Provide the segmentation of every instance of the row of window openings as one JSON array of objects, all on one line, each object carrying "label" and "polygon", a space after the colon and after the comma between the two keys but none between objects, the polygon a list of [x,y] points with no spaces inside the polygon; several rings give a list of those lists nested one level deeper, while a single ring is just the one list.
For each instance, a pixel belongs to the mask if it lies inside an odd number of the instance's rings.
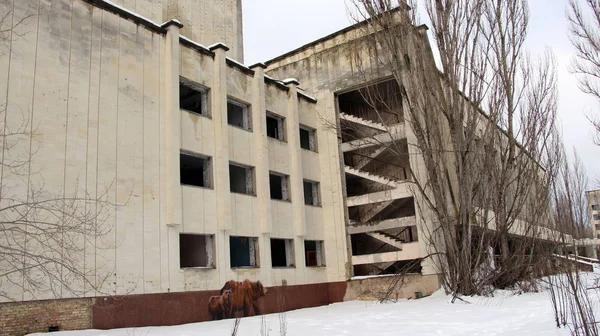
[{"label": "row of window openings", "polygon": [[[180,233],[180,268],[191,268],[196,267],[211,268],[215,268],[215,250],[214,235],[188,234]],[[231,268],[250,267],[260,267],[260,263],[258,238],[254,237],[248,237],[230,236],[230,246],[229,251]],[[291,239],[278,239],[270,238],[271,256],[271,263],[272,267],[296,267],[294,241]],[[323,241],[308,240],[304,240],[304,247],[305,265],[308,267],[320,267],[325,266],[324,256]]]},{"label": "row of window openings", "polygon": [[[180,107],[185,110],[191,112],[209,117],[208,106],[208,91],[186,80],[182,79],[180,82]],[[230,99],[228,99],[227,106],[227,116],[228,124],[240,128],[251,131],[250,110],[249,105]],[[284,118],[270,113],[266,117],[266,122],[267,136],[278,140],[285,141],[284,122]],[[316,151],[316,143],[315,130],[301,125],[299,129],[300,137],[300,144],[301,148],[313,151]]]},{"label": "row of window openings", "polygon": [[[211,158],[185,153],[180,153],[180,184],[209,188],[212,186]],[[254,168],[237,164],[230,163],[229,167],[230,189],[231,192],[246,194],[250,195],[254,194]],[[276,200],[291,201],[289,183],[289,176],[273,172],[269,172],[269,178],[270,198]],[[319,183],[313,181],[303,180],[304,204],[316,206],[320,205],[319,192]]]}]

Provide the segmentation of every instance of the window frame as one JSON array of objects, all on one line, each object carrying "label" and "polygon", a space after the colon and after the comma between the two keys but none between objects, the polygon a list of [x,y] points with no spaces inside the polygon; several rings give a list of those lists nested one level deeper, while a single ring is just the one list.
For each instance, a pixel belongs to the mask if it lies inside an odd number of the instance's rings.
[{"label": "window frame", "polygon": [[[251,105],[247,103],[232,97],[227,97],[227,124],[230,126],[250,132],[252,132]],[[230,123],[229,118],[229,104],[231,104],[242,108],[242,126],[235,125]]]},{"label": "window frame", "polygon": [[[285,238],[281,238],[271,237],[269,241],[271,250],[271,267],[276,269],[279,268],[296,268],[295,248],[294,239]],[[285,252],[286,266],[275,266],[273,263],[273,240],[284,241],[285,247]]]},{"label": "window frame", "polygon": [[[304,239],[304,246],[305,266],[308,267],[315,268],[322,267],[326,267],[325,253],[324,246],[324,240],[312,240]],[[313,252],[307,250],[306,242],[315,242],[315,255],[316,265],[309,265],[308,252]]]},{"label": "window frame", "polygon": [[[210,89],[196,82],[182,76],[180,76],[179,81],[179,97],[180,109],[189,113],[190,113],[208,118],[212,118],[210,107],[210,94],[209,96]],[[182,85],[200,93],[201,103],[201,113],[191,110],[185,108],[181,106],[181,87]]]},{"label": "window frame", "polygon": [[[239,163],[233,161],[229,161],[229,171],[228,171],[230,182],[230,192],[233,193],[252,196],[256,196],[256,191],[255,193],[256,188],[255,183],[256,183],[255,174],[255,167]],[[244,193],[232,190],[231,181],[231,166],[236,166],[234,167],[242,168],[246,170],[246,192]],[[248,183],[247,179],[251,179],[250,183]],[[247,188],[250,187],[250,190]]]},{"label": "window frame", "polygon": [[[287,202],[291,202],[293,200],[291,199],[290,184],[289,175],[273,171],[269,171],[269,189],[270,195],[269,195],[271,200]],[[271,175],[280,177],[281,179],[281,191],[282,197],[281,199],[275,198],[272,197],[271,190]]]},{"label": "window frame", "polygon": [[[180,232],[179,235],[179,263],[180,269],[217,269],[215,260],[216,256],[216,248],[215,235],[213,234],[198,233]],[[182,250],[182,236],[203,236],[205,240],[205,247],[207,261],[205,266],[183,266],[182,263],[183,260],[181,256],[183,251]]]},{"label": "window frame", "polygon": [[[180,149],[180,163],[179,161],[180,169],[180,185],[185,186],[208,189],[213,189],[214,182],[213,180],[212,157],[202,154],[183,149]],[[201,186],[182,182],[181,170],[182,168],[181,157],[183,155],[203,160],[203,180],[204,186]]]},{"label": "window frame", "polygon": [[[287,142],[285,128],[285,117],[267,111],[265,118],[265,123],[267,126],[267,137],[273,139],[278,140],[282,142]],[[267,118],[275,119],[277,121],[278,125],[278,137],[273,137],[268,134],[268,127]]]},{"label": "window frame", "polygon": [[[299,127],[299,134],[300,140],[299,138],[300,146],[301,148],[307,150],[314,152],[318,152],[318,146],[316,133],[316,129],[302,124],[300,124]],[[307,131],[309,135],[309,148],[306,148],[302,147],[302,138],[300,134],[301,129],[302,130]]]},{"label": "window frame", "polygon": [[[244,236],[238,236],[230,235],[229,238],[229,264],[230,268],[234,270],[239,269],[251,269],[260,268],[260,249],[258,237]],[[249,252],[248,250],[250,264],[254,264],[249,266],[233,266],[232,259],[233,255],[231,252],[232,240],[237,238],[244,238],[248,239],[249,245]],[[251,253],[254,252],[254,254]]]},{"label": "window frame", "polygon": [[[321,201],[320,186],[320,182],[315,181],[306,179],[303,179],[303,200],[305,205],[306,205],[318,207],[322,206]],[[311,185],[313,195],[313,203],[309,204],[306,203],[306,194],[305,183],[310,183]],[[316,203],[315,205],[315,201],[316,199]]]}]

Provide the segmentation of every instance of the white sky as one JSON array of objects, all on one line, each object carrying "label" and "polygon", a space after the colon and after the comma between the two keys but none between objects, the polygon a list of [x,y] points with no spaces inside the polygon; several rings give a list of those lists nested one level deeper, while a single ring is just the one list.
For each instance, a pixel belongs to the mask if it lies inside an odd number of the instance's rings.
[{"label": "white sky", "polygon": [[[558,67],[559,109],[559,120],[562,126],[565,143],[568,150],[575,148],[582,159],[590,179],[590,188],[600,187],[600,148],[592,143],[592,128],[584,114],[600,114],[600,106],[593,100],[579,91],[576,79],[568,70],[574,51],[568,39],[568,23],[565,16],[568,0],[529,0],[530,10],[530,25],[528,39],[528,48],[532,56],[542,55],[546,48],[550,48],[554,53]],[[345,0],[243,0],[245,64],[251,64],[270,59],[350,25],[352,21],[347,14]]]}]

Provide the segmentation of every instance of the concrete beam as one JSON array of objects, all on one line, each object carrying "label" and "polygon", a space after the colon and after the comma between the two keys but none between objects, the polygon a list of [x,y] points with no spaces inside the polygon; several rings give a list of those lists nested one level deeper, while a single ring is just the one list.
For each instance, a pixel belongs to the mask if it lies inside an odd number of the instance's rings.
[{"label": "concrete beam", "polygon": [[378,192],[362,195],[350,197],[347,198],[347,206],[350,207],[382,202],[392,200],[411,197],[413,196],[408,187],[408,183],[400,183],[396,189],[389,190]]},{"label": "concrete beam", "polygon": [[415,216],[411,216],[409,217],[397,218],[385,220],[380,222],[363,224],[357,225],[351,225],[347,227],[348,234],[355,234],[371,232],[390,229],[406,227],[413,226],[417,225]]},{"label": "concrete beam", "polygon": [[420,258],[419,247],[418,241],[411,243],[403,244],[403,250],[401,251],[390,252],[374,254],[357,256],[352,256],[352,265],[359,265],[390,262],[396,261],[417,259]]}]

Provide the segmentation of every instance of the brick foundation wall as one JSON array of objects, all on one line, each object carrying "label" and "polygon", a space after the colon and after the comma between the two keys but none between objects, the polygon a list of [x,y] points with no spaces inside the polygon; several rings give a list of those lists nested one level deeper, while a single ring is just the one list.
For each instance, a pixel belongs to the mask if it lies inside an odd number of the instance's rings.
[{"label": "brick foundation wall", "polygon": [[48,332],[49,326],[58,326],[61,330],[77,330],[91,328],[91,313],[92,299],[63,299],[61,300],[51,300],[20,302],[0,303],[0,336],[21,336],[29,333],[40,332]]}]

